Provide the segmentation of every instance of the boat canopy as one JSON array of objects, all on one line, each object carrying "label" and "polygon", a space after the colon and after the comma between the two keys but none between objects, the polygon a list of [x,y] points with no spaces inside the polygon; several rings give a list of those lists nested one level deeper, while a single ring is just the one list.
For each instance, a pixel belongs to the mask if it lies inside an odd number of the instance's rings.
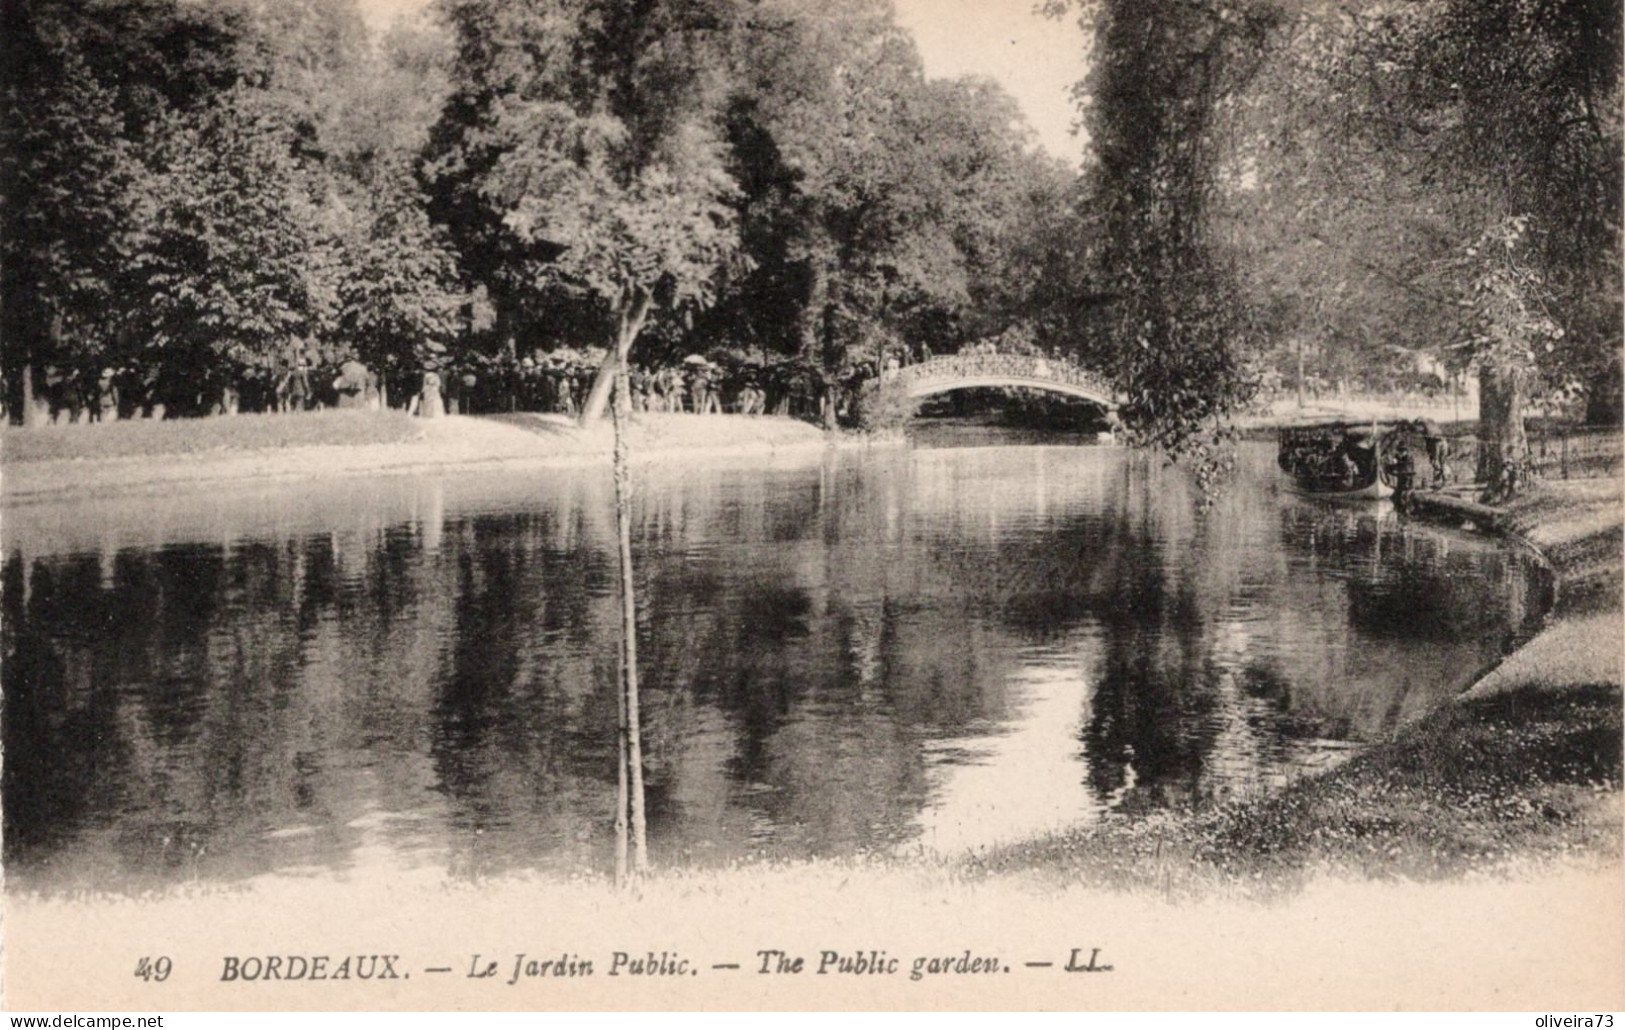
[{"label": "boat canopy", "polygon": [[1344,419],[1333,420],[1308,421],[1280,425],[1279,430],[1282,436],[1306,436],[1331,433],[1369,433],[1374,429],[1381,431],[1391,431],[1397,429],[1407,429],[1414,423],[1410,419],[1384,419],[1372,420]]}]

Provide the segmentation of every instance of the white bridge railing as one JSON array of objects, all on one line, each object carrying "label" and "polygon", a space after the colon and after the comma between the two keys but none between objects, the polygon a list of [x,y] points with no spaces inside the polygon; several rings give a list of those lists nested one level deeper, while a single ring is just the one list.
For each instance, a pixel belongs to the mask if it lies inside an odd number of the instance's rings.
[{"label": "white bridge railing", "polygon": [[1105,403],[1115,403],[1116,391],[1105,377],[1071,363],[1039,356],[994,353],[940,356],[886,372],[882,378],[899,382],[913,393],[928,387],[947,386],[959,381],[970,383],[985,380],[1016,379],[1068,388],[1066,392],[1087,394]]}]

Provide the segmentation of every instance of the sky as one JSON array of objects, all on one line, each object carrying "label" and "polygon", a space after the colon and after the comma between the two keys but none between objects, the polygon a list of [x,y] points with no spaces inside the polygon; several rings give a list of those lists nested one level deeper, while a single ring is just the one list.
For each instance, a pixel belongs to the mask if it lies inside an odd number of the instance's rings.
[{"label": "sky", "polygon": [[[1076,168],[1084,145],[1069,132],[1074,113],[1067,89],[1085,73],[1086,40],[1075,19],[1050,20],[1033,13],[1038,0],[895,0],[898,22],[914,34],[929,77],[954,77],[971,73],[995,79],[1016,99],[1046,150]],[[414,12],[425,6],[428,0],[358,0],[363,13],[371,26],[382,30],[399,14]]]},{"label": "sky", "polygon": [[1069,132],[1075,113],[1067,90],[1085,74],[1087,41],[1075,17],[1048,19],[1033,13],[1037,0],[895,0],[899,23],[913,32],[929,77],[950,77],[972,74],[994,78],[1016,99],[1046,150],[1075,167],[1079,164],[1083,143]]}]

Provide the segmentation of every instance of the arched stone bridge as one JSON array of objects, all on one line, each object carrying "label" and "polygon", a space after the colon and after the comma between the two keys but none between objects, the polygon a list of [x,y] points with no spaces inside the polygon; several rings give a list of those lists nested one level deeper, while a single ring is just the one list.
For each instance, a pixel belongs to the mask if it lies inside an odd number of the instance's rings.
[{"label": "arched stone bridge", "polygon": [[1110,410],[1118,406],[1119,398],[1109,382],[1102,376],[1067,362],[1037,356],[994,353],[953,355],[938,357],[883,373],[882,382],[901,384],[910,398],[920,398],[957,389],[984,387],[1023,387],[1068,395],[1091,401]]}]

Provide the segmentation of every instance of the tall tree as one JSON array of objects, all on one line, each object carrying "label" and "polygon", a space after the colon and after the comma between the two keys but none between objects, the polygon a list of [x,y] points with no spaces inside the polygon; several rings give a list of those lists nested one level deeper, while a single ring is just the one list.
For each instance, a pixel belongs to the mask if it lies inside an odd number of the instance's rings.
[{"label": "tall tree", "polygon": [[936,349],[951,349],[967,336],[1002,330],[1013,316],[1008,282],[1017,229],[1037,187],[1060,173],[1033,153],[1031,137],[1013,100],[993,82],[978,79],[926,80],[913,40],[896,24],[889,5],[868,0],[771,0],[758,6],[746,32],[739,83],[729,107],[728,128],[748,274],[729,283],[721,304],[695,333],[795,353],[830,385],[848,364],[878,361],[887,348],[923,340]]},{"label": "tall tree", "polygon": [[735,187],[726,170],[719,122],[735,11],[731,0],[637,3],[608,0],[535,0],[522,5],[460,0],[445,5],[459,42],[452,95],[425,172],[442,197],[466,209],[507,258],[500,278],[535,295],[571,295],[595,309],[609,352],[583,408],[583,421],[601,416],[617,365],[624,361],[654,308],[674,311],[712,301],[715,277],[738,246],[731,199]]},{"label": "tall tree", "polygon": [[449,38],[424,19],[398,20],[379,41],[371,38],[356,0],[221,0],[244,6],[269,63],[264,102],[285,128],[290,156],[310,198],[306,213],[316,235],[309,270],[329,308],[311,333],[386,373],[415,371],[444,351],[460,325],[465,296],[455,258],[444,232],[428,224],[424,202],[413,180],[412,169],[448,90]]},{"label": "tall tree", "polygon": [[[1091,76],[1076,89],[1091,144],[1078,220],[1096,235],[1085,254],[1089,284],[1079,293],[1107,295],[1108,305],[1076,304],[1073,332],[1086,362],[1111,371],[1125,396],[1124,417],[1140,437],[1173,453],[1194,452],[1205,475],[1212,452],[1207,440],[1250,391],[1240,353],[1252,325],[1230,269],[1216,254],[1210,216],[1219,173],[1221,141],[1214,125],[1218,110],[1256,71],[1262,45],[1276,15],[1271,7],[1243,0],[1102,0],[1078,5],[1095,47]],[[1056,14],[1068,10],[1065,4],[1050,4]]]},{"label": "tall tree", "polygon": [[535,0],[520,5],[483,0],[450,0],[443,9],[458,38],[453,98],[437,132],[425,174],[449,203],[471,208],[483,233],[501,239],[509,289],[575,297],[597,312],[609,347],[583,409],[583,422],[599,418],[613,388],[616,396],[615,472],[623,605],[620,684],[622,780],[630,794],[617,826],[630,814],[632,873],[640,874],[647,860],[642,802],[635,616],[629,532],[630,477],[625,440],[629,356],[653,309],[676,311],[712,301],[715,279],[738,245],[720,122],[739,10],[731,0]]},{"label": "tall tree", "polygon": [[[1523,410],[1533,371],[1551,378],[1618,376],[1621,320],[1620,231],[1621,204],[1620,53],[1622,10],[1617,0],[1440,0],[1398,13],[1374,11],[1361,23],[1359,55],[1386,57],[1386,63],[1365,66],[1366,87],[1389,99],[1379,128],[1393,147],[1412,153],[1440,191],[1469,191],[1477,201],[1455,230],[1459,249],[1488,244],[1496,259],[1446,266],[1445,287],[1466,299],[1459,336],[1469,346],[1480,375],[1482,479],[1499,484],[1507,464],[1524,459]],[[1531,290],[1551,292],[1547,313],[1530,318]],[[1485,303],[1513,283],[1520,284],[1516,303]]]},{"label": "tall tree", "polygon": [[336,310],[334,240],[325,230],[306,175],[294,159],[290,129],[261,92],[239,87],[198,111],[173,115],[154,135],[146,149],[149,191],[139,217],[138,249],[131,256],[127,279],[131,293],[144,299],[143,316],[127,356],[162,369],[162,399],[181,414],[203,405],[222,377],[245,365],[265,365],[292,342],[326,333]]},{"label": "tall tree", "polygon": [[464,314],[470,298],[461,287],[455,256],[443,230],[429,222],[420,197],[410,191],[406,176],[372,176],[374,192],[364,199],[366,206],[342,239],[337,287],[336,336],[351,344],[365,363],[393,372],[408,372],[441,362],[468,324]]},{"label": "tall tree", "polygon": [[0,288],[8,395],[26,419],[37,418],[35,371],[44,364],[76,369],[107,361],[143,331],[141,296],[131,293],[125,278],[140,245],[141,219],[153,190],[143,158],[171,115],[195,113],[221,91],[263,78],[264,66],[255,55],[244,19],[229,12],[166,0],[97,0],[85,4],[34,0],[7,0],[0,9],[0,67],[6,116],[0,120],[0,220]]},{"label": "tall tree", "polygon": [[37,415],[37,405],[21,403],[36,365],[55,365],[58,377],[102,365],[134,364],[173,413],[207,411],[206,394],[225,385],[246,365],[276,365],[311,344],[360,349],[375,361],[442,341],[449,333],[446,311],[464,301],[455,265],[441,235],[427,227],[406,159],[428,132],[422,101],[444,93],[432,43],[403,29],[382,57],[374,55],[354,0],[304,0],[300,5],[226,0],[203,4],[158,0],[98,0],[83,4],[14,0],[6,5],[4,189],[5,362],[14,409]]},{"label": "tall tree", "polygon": [[1235,135],[1226,193],[1227,233],[1255,304],[1279,312],[1282,334],[1318,334],[1370,365],[1389,353],[1425,352],[1479,376],[1485,478],[1499,481],[1507,462],[1521,460],[1523,407],[1530,390],[1590,382],[1593,395],[1617,402],[1620,340],[1620,8],[1617,0],[1434,0],[1401,6],[1373,2],[1326,8],[1307,4],[1279,22],[1262,72],[1229,110]]}]

